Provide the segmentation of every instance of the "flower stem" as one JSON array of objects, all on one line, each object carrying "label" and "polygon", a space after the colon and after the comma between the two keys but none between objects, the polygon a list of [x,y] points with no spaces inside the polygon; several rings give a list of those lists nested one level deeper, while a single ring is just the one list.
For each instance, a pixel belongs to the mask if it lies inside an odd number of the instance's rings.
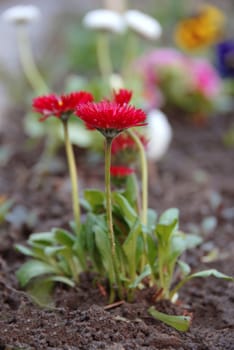
[{"label": "flower stem", "polygon": [[79,201],[78,180],[77,171],[76,167],[74,154],[71,142],[70,141],[68,127],[68,122],[63,120],[64,137],[66,152],[71,182],[72,190],[72,196],[73,210],[74,218],[77,229],[79,228],[80,224],[80,205]]},{"label": "flower stem", "polygon": [[147,223],[147,219],[148,199],[148,167],[147,160],[145,152],[144,147],[140,139],[137,135],[133,130],[128,129],[129,134],[135,142],[138,148],[140,156],[141,169],[142,183],[142,212],[141,216],[142,222],[145,226]]},{"label": "flower stem", "polygon": [[[112,138],[107,138],[106,136],[105,149],[105,179],[106,201],[107,222],[109,238],[110,242],[113,261],[113,266],[115,274],[116,281],[118,289],[118,294],[120,298],[120,300],[123,296],[123,294],[121,282],[119,276],[119,272],[117,259],[115,243],[115,239],[113,227],[112,209],[111,192],[111,178],[110,174],[111,158],[111,152]],[[113,286],[111,286],[111,291],[110,300],[114,301],[114,295],[115,297]]]},{"label": "flower stem", "polygon": [[109,236],[111,247],[113,257],[115,257],[116,252],[115,251],[115,243],[113,227],[112,211],[111,194],[111,178],[110,174],[111,158],[111,149],[112,139],[106,138],[105,147],[105,180],[106,200],[107,221]]},{"label": "flower stem", "polygon": [[[135,142],[138,148],[140,156],[141,171],[142,181],[142,208],[141,219],[143,224],[147,226],[147,221],[148,199],[148,167],[145,150],[143,145],[140,139],[137,135],[133,130],[128,129],[129,134]],[[143,271],[145,267],[146,262],[147,250],[147,243],[146,234],[142,231],[142,236],[144,244],[144,254],[142,254],[141,261],[140,266],[141,264],[141,271]]]},{"label": "flower stem", "polygon": [[97,59],[101,75],[102,75],[103,80],[107,83],[108,83],[109,78],[111,75],[113,70],[112,65],[109,48],[109,42],[108,33],[99,33],[97,37]]},{"label": "flower stem", "polygon": [[122,76],[125,82],[129,80],[129,78],[132,79],[132,67],[133,63],[136,58],[138,51],[138,40],[137,35],[136,35],[133,33],[128,33],[128,36],[125,43],[125,51],[123,60],[122,65]]},{"label": "flower stem", "polygon": [[104,0],[104,7],[111,10],[115,11],[122,12],[126,11],[128,7],[127,6],[127,0],[114,0],[116,1],[110,0]]},{"label": "flower stem", "polygon": [[17,36],[18,46],[21,64],[25,75],[33,89],[38,94],[44,93],[48,91],[48,88],[41,75],[35,63],[31,49],[31,47],[27,29],[26,26],[18,26],[17,29]]}]

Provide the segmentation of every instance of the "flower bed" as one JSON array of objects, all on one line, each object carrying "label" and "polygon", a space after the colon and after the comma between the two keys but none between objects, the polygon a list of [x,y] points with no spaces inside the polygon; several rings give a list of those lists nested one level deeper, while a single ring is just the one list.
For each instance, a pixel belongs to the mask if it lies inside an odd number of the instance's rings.
[{"label": "flower bed", "polygon": [[[24,137],[16,126],[20,117],[16,115],[13,120],[8,118],[6,132],[1,137],[1,143],[11,146],[11,156],[2,169],[0,192],[10,197],[14,194],[15,204],[25,206],[29,213],[34,207],[39,219],[36,223],[27,222],[28,217],[19,219],[17,215],[1,228],[1,272],[0,277],[1,289],[0,343],[2,347],[26,349],[184,349],[199,349],[220,350],[232,348],[234,339],[231,330],[233,326],[233,283],[214,279],[199,279],[189,282],[180,294],[180,305],[174,305],[164,301],[156,303],[157,309],[172,314],[193,313],[193,321],[189,331],[185,333],[181,333],[153,319],[147,312],[148,306],[154,304],[155,290],[151,289],[137,293],[135,301],[131,304],[125,302],[108,309],[108,298],[99,286],[93,286],[92,277],[88,274],[82,275],[81,283],[77,288],[73,289],[57,285],[54,295],[54,305],[43,309],[32,302],[25,292],[19,290],[15,277],[15,271],[22,262],[22,257],[13,248],[14,243],[23,242],[30,232],[37,230],[45,230],[53,226],[64,227],[70,218],[71,210],[67,185],[68,178],[66,172],[50,174],[43,186],[31,173],[36,161],[36,155],[41,149],[35,149],[32,153],[28,153],[23,142]],[[174,122],[175,135],[172,147],[159,169],[161,176],[156,187],[150,190],[150,205],[160,212],[176,204],[180,208],[183,230],[191,229],[192,223],[204,236],[204,243],[197,249],[186,255],[185,259],[195,269],[216,268],[227,274],[233,275],[233,211],[232,207],[233,189],[232,181],[233,165],[230,160],[233,156],[233,149],[227,149],[222,142],[222,136],[231,121],[228,116],[221,119],[216,118],[198,132],[191,125]],[[82,189],[93,182],[100,188],[104,187],[102,169],[93,172],[91,165],[83,162],[87,155],[77,148],[76,153],[82,166],[80,173]],[[216,218],[216,227],[210,227],[204,221],[211,217]],[[61,161],[65,163],[64,154],[60,154]],[[18,173],[11,171],[13,164]]]}]

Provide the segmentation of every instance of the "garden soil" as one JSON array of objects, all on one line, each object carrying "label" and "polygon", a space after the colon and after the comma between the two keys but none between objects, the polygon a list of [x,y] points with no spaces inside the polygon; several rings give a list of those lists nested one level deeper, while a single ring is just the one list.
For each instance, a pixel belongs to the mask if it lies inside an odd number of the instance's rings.
[{"label": "garden soil", "polygon": [[[50,303],[45,307],[37,305],[24,290],[20,289],[14,273],[25,259],[14,248],[14,243],[25,242],[30,233],[47,231],[54,227],[67,227],[67,222],[71,219],[70,188],[63,150],[50,165],[50,172],[38,172],[37,161],[43,149],[43,143],[33,144],[22,132],[22,112],[14,111],[7,116],[4,130],[0,136],[1,150],[0,158],[1,164],[0,195],[14,200],[13,208],[0,229],[0,350],[77,350],[94,350],[98,349],[115,350],[234,350],[234,283],[212,278],[192,280],[182,288],[177,304],[172,304],[167,301],[155,301],[155,289],[151,288],[140,291],[133,303],[121,302],[108,308],[108,298],[89,273],[81,275],[80,285],[74,289],[57,285]],[[197,232],[203,236],[204,241],[199,247],[186,253],[184,258],[192,267],[193,272],[206,268],[215,268],[224,273],[234,276],[234,178],[234,149],[224,145],[223,136],[233,124],[233,114],[220,117],[215,117],[202,126],[196,126],[184,120],[171,120],[174,128],[174,138],[168,154],[158,166],[157,173],[150,175],[150,206],[160,213],[171,206],[180,208],[181,229],[186,232]],[[76,149],[82,189],[89,187],[103,188],[103,168],[90,156],[84,150]],[[192,321],[189,331],[184,333],[173,329],[152,318],[146,311],[153,304],[158,310],[172,314],[192,314]]]}]

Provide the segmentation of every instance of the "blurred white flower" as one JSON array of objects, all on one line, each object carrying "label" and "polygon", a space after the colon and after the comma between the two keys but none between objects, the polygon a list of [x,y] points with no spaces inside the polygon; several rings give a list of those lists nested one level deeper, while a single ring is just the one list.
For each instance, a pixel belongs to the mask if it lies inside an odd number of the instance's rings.
[{"label": "blurred white flower", "polygon": [[124,16],[127,26],[135,32],[140,35],[147,39],[151,40],[155,40],[159,38],[161,36],[162,32],[162,28],[160,24],[157,20],[150,16],[149,16],[142,12],[137,10],[130,10],[125,12],[123,16]]},{"label": "blurred white flower", "polygon": [[167,151],[171,141],[172,137],[172,129],[165,114],[160,111],[155,109],[150,111],[147,116],[147,123],[148,121],[147,129],[148,137],[149,141],[147,147],[147,155],[149,159],[157,161],[163,157]]},{"label": "blurred white flower", "polygon": [[12,23],[17,25],[26,23],[37,20],[41,15],[41,13],[38,7],[31,5],[16,5],[18,6],[11,7],[2,13],[2,18],[7,22]]},{"label": "blurred white flower", "polygon": [[125,31],[126,27],[125,21],[121,15],[114,11],[109,10],[105,9],[97,9],[99,10],[94,10],[89,12],[84,16],[83,21],[84,26],[85,26],[90,29],[97,30],[101,30],[108,31],[116,33],[122,33]]},{"label": "blurred white flower", "polygon": [[161,26],[157,20],[150,16],[140,11],[136,10],[129,10],[124,13],[124,17],[128,27],[138,34],[149,40],[156,40],[161,36],[162,30]]},{"label": "blurred white flower", "polygon": [[114,73],[112,74],[111,75],[109,79],[110,86],[112,89],[117,91],[118,90],[124,87],[124,82],[122,77],[120,77],[122,76],[116,73]]}]

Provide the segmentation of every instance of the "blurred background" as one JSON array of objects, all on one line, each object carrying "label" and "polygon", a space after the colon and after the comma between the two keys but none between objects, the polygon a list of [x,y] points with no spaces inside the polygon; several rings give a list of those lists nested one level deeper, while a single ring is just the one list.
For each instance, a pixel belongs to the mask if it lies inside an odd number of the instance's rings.
[{"label": "blurred background", "polygon": [[[2,13],[9,7],[22,4],[25,5],[33,4],[39,8],[42,14],[41,18],[37,21],[30,23],[30,37],[33,51],[38,65],[43,74],[50,83],[49,86],[58,86],[62,82],[64,77],[69,73],[90,74],[97,69],[94,44],[93,34],[83,28],[81,21],[84,14],[89,10],[102,7],[107,7],[121,11],[126,7],[130,9],[138,9],[153,16],[159,21],[163,28],[163,34],[159,42],[152,44],[152,48],[161,45],[168,45],[175,46],[172,40],[173,30],[177,21],[196,10],[200,3],[216,5],[226,14],[228,18],[227,24],[229,33],[234,33],[234,24],[232,19],[234,12],[234,2],[231,0],[214,1],[192,0],[143,0],[129,0],[128,2],[123,0],[88,0],[84,1],[78,0],[34,0],[21,2],[14,0],[0,0],[0,13]],[[5,108],[14,101],[26,102],[25,95],[21,92],[28,88],[20,66],[16,40],[16,32],[14,27],[0,19],[0,40],[1,44],[0,57],[0,106],[1,110],[0,115],[2,116]],[[119,53],[117,50],[114,57],[116,67],[118,64],[118,59]],[[114,44],[120,39],[114,38]]]}]

